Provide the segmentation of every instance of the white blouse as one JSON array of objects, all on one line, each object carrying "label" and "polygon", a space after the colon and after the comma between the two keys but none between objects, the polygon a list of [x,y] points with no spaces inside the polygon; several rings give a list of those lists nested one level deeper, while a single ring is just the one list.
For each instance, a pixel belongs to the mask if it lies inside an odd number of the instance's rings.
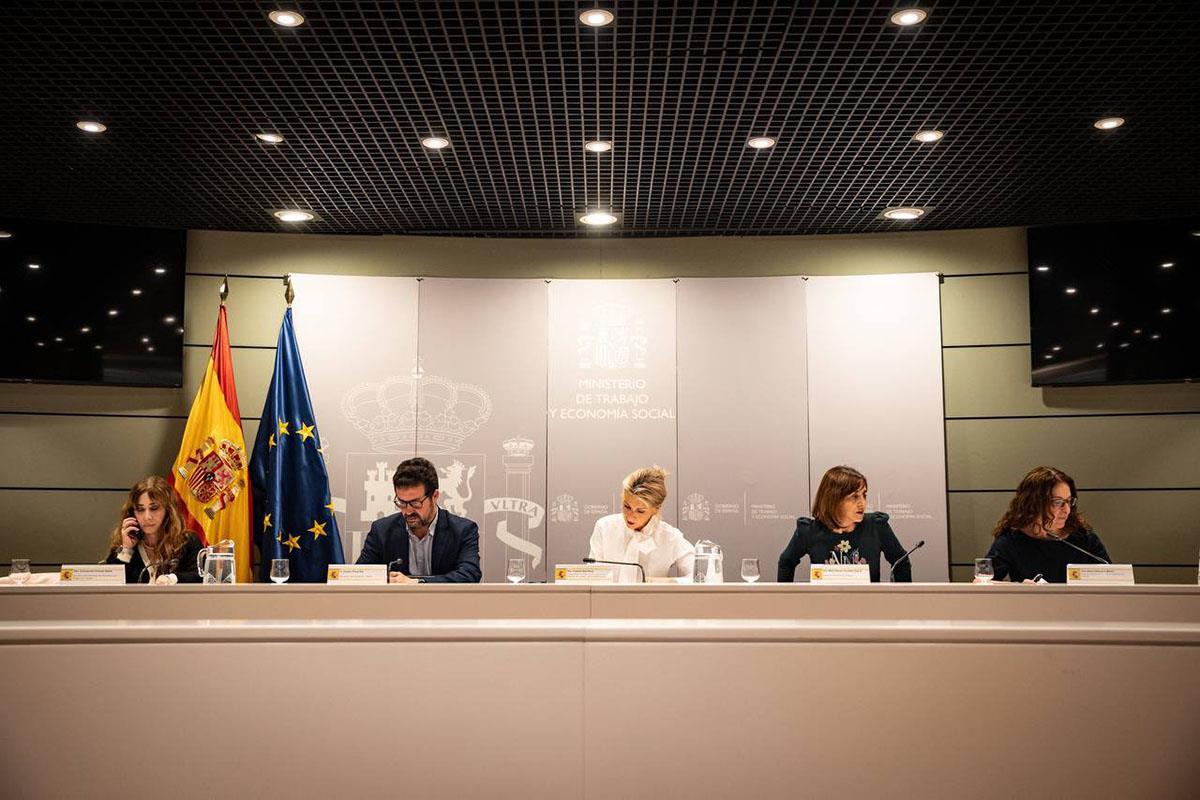
[{"label": "white blouse", "polygon": [[[623,515],[618,513],[597,519],[590,542],[589,557],[601,560],[635,562],[643,567],[647,579],[657,577],[667,577],[669,568],[674,565],[680,577],[691,579],[694,562],[694,547],[679,530],[661,520],[660,515],[654,515],[639,533],[626,526]],[[618,581],[623,583],[640,582],[641,576],[636,567],[618,567]]]}]

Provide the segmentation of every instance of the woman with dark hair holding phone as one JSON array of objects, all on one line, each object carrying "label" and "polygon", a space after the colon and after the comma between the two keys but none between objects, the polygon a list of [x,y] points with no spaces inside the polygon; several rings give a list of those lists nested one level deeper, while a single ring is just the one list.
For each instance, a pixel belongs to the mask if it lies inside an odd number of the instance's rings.
[{"label": "woman with dark hair holding phone", "polygon": [[1068,563],[1108,563],[1110,559],[1104,545],[1078,509],[1075,481],[1057,468],[1042,466],[1034,469],[1024,476],[1006,510],[994,528],[994,540],[985,557],[992,559],[995,579],[1016,582],[1035,582],[1039,577],[1048,582],[1065,583]]},{"label": "woman with dark hair holding phone", "polygon": [[911,582],[911,565],[909,559],[900,560],[905,552],[888,522],[888,515],[881,512],[866,512],[867,480],[859,471],[847,466],[835,466],[824,473],[812,505],[813,518],[800,517],[791,540],[779,558],[778,582],[793,582],[796,567],[806,555],[812,564],[834,563],[868,564],[872,582],[880,582],[880,556],[884,556],[893,567],[893,579],[898,582]]},{"label": "woman with dark hair holding phone", "polygon": [[174,584],[180,582],[200,582],[196,561],[201,546],[199,537],[184,529],[182,517],[175,502],[172,489],[163,477],[151,476],[140,481],[132,487],[122,507],[121,519],[111,534],[107,564],[125,564],[126,583]]}]

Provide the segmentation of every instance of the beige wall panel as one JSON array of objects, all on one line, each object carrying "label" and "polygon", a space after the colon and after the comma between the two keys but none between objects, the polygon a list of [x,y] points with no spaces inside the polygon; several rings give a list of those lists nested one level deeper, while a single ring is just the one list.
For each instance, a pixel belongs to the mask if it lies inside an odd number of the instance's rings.
[{"label": "beige wall panel", "polygon": [[[28,558],[37,563],[94,563],[104,557],[109,531],[116,524],[125,492],[95,491],[50,491],[4,490],[0,492],[0,518],[5,521],[0,530],[0,563],[7,565],[13,557]],[[131,485],[142,476],[130,474],[125,482]]]},{"label": "beige wall panel", "polygon": [[949,489],[988,489],[1014,487],[1029,469],[1040,464],[1054,465],[1071,474],[1081,488],[1133,488],[1200,487],[1200,415],[1164,416],[967,420],[947,420]]},{"label": "beige wall panel", "polygon": [[1027,274],[946,279],[941,288],[943,345],[988,345],[1030,342]]},{"label": "beige wall panel", "polygon": [[[1196,520],[1200,519],[1200,491],[1155,491],[1121,492],[1083,491],[1080,495],[1080,508],[1101,538],[1113,559],[1122,563],[1191,564],[1197,560],[1197,549]],[[1006,508],[1010,498],[1008,493],[952,493],[950,497],[951,562],[966,563],[984,555],[992,542],[991,530]]]},{"label": "beige wall panel", "polygon": [[938,271],[952,274],[1000,272],[1024,269],[1027,263],[1025,231],[1021,228],[912,232],[837,236],[614,238],[601,235],[576,239],[509,239],[383,236],[379,237],[201,231],[188,233],[188,272],[283,276],[290,272],[373,275],[411,275],[453,277],[661,278],[668,277],[867,274]]},{"label": "beige wall panel", "polygon": [[[241,348],[232,350],[235,383],[240,410],[243,418],[258,418],[261,414],[273,372],[276,353],[274,349],[260,349]],[[207,347],[185,347],[184,356],[184,388],[178,414],[187,415],[203,380],[211,349]]]},{"label": "beige wall panel", "polygon": [[949,349],[943,351],[947,416],[1051,415],[1085,413],[1112,413],[1200,410],[1200,384],[1183,384],[1033,388],[1030,384],[1030,351],[1028,346]]},{"label": "beige wall panel", "polygon": [[[286,307],[283,282],[253,278],[230,278],[228,299],[226,303],[230,341],[231,345],[242,345],[274,347],[277,343],[279,328]],[[219,288],[223,278],[189,275],[186,280],[185,299],[185,343],[212,346],[219,305]]]},{"label": "beige wall panel", "polygon": [[[12,453],[15,457],[0,460],[0,487],[113,488],[125,486],[148,474],[165,474],[171,467],[178,451],[186,421],[181,419],[150,418],[112,418],[60,416],[20,416],[0,415],[0,440],[4,440],[6,453]],[[248,447],[252,447],[259,421],[254,418],[242,423]]]},{"label": "beige wall panel", "polygon": [[[109,386],[84,386],[0,383],[0,411],[23,411],[73,413],[167,415],[180,413],[182,389]],[[185,347],[185,382],[186,378],[186,351]]]}]

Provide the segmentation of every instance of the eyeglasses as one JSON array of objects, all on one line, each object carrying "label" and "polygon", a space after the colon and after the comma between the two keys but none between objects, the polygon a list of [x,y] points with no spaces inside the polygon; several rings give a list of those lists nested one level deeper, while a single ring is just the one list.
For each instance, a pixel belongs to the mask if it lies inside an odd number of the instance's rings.
[{"label": "eyeglasses", "polygon": [[395,507],[400,510],[409,509],[416,509],[422,506],[425,501],[431,495],[427,494],[419,498],[412,500],[403,500],[395,497],[393,501]]},{"label": "eyeglasses", "polygon": [[1050,502],[1050,507],[1057,511],[1069,506],[1069,507],[1074,508],[1077,502],[1077,498],[1073,496],[1065,499],[1061,498],[1052,498]]}]

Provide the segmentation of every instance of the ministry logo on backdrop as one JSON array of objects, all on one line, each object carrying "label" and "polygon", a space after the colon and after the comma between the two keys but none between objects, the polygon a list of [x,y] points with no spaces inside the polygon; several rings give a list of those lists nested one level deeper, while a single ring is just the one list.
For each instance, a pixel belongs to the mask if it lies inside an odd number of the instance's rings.
[{"label": "ministry logo on backdrop", "polygon": [[615,303],[603,303],[592,308],[591,316],[580,320],[577,341],[578,367],[583,370],[596,368],[608,370],[643,369],[647,367],[647,339],[644,318],[636,314],[630,307]]},{"label": "ministry logo on backdrop", "polygon": [[684,520],[695,522],[706,521],[711,521],[711,505],[704,495],[699,493],[692,493],[686,497],[681,509],[681,513]]},{"label": "ministry logo on backdrop", "polygon": [[554,500],[551,506],[550,518],[556,522],[578,522],[580,519],[580,512],[579,503],[573,495],[567,494],[560,494]]}]

